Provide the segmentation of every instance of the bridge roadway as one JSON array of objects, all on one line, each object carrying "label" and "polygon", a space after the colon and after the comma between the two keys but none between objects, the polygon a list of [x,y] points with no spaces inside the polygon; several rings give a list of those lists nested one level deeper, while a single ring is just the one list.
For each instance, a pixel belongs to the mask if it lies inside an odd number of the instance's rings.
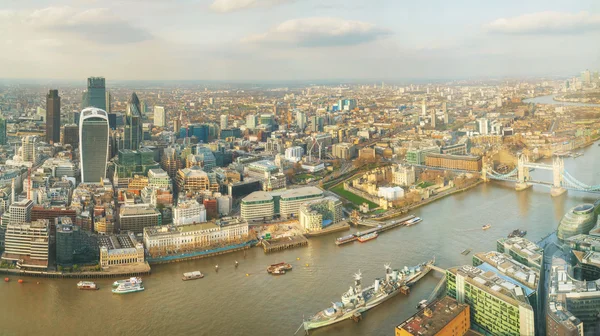
[{"label": "bridge roadway", "polygon": [[446,274],[446,270],[437,266],[433,265],[429,265],[428,267],[435,271],[439,272],[443,274]]}]

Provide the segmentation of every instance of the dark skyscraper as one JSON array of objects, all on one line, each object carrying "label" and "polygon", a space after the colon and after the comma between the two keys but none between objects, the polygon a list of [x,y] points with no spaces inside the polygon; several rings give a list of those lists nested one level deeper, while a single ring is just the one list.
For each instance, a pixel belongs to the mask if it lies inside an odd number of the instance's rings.
[{"label": "dark skyscraper", "polygon": [[46,142],[50,144],[59,143],[60,141],[60,97],[58,94],[58,90],[49,90],[49,93],[47,94],[46,107]]},{"label": "dark skyscraper", "polygon": [[72,124],[70,125],[65,125],[63,129],[63,138],[62,143],[66,145],[66,144],[70,144],[73,148],[77,148],[79,145],[79,134],[78,125]]},{"label": "dark skyscraper", "polygon": [[87,79],[87,91],[83,93],[82,102],[82,109],[89,107],[95,107],[106,111],[106,101],[107,103],[105,84],[105,78],[101,77],[91,77]]},{"label": "dark skyscraper", "polygon": [[7,143],[7,124],[6,119],[0,117],[0,145],[6,145]]},{"label": "dark skyscraper", "polygon": [[142,140],[142,118],[140,106],[140,102],[135,92],[131,96],[128,106],[125,118],[124,136],[122,148],[127,149],[135,150],[139,149],[140,144]]}]

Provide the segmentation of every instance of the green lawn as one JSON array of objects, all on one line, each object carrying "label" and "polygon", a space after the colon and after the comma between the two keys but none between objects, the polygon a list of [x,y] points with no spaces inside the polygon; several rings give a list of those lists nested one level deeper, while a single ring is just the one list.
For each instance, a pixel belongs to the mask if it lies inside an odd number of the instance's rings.
[{"label": "green lawn", "polygon": [[355,194],[344,189],[343,184],[343,182],[330,190],[351,202],[357,205],[361,205],[361,204],[366,202],[369,206],[370,210],[371,209],[378,207],[378,205]]},{"label": "green lawn", "polygon": [[431,182],[424,182],[426,181],[419,183],[417,186],[417,187],[422,188],[423,188],[423,189],[433,185],[435,184]]}]

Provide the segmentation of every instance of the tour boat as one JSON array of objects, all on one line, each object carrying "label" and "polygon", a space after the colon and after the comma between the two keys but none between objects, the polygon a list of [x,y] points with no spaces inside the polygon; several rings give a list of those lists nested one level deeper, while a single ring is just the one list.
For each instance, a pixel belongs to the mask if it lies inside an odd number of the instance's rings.
[{"label": "tour boat", "polygon": [[88,281],[81,281],[77,283],[77,288],[81,290],[96,290],[100,288],[93,282],[89,281]]}]

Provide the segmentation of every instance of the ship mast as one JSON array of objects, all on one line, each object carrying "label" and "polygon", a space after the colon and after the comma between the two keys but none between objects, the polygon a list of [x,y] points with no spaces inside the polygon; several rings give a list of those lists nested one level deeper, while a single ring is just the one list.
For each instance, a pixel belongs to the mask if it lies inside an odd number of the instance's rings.
[{"label": "ship mast", "polygon": [[355,291],[356,293],[360,293],[362,289],[361,287],[361,283],[362,275],[360,271],[360,269],[358,273],[354,275],[355,285]]}]

